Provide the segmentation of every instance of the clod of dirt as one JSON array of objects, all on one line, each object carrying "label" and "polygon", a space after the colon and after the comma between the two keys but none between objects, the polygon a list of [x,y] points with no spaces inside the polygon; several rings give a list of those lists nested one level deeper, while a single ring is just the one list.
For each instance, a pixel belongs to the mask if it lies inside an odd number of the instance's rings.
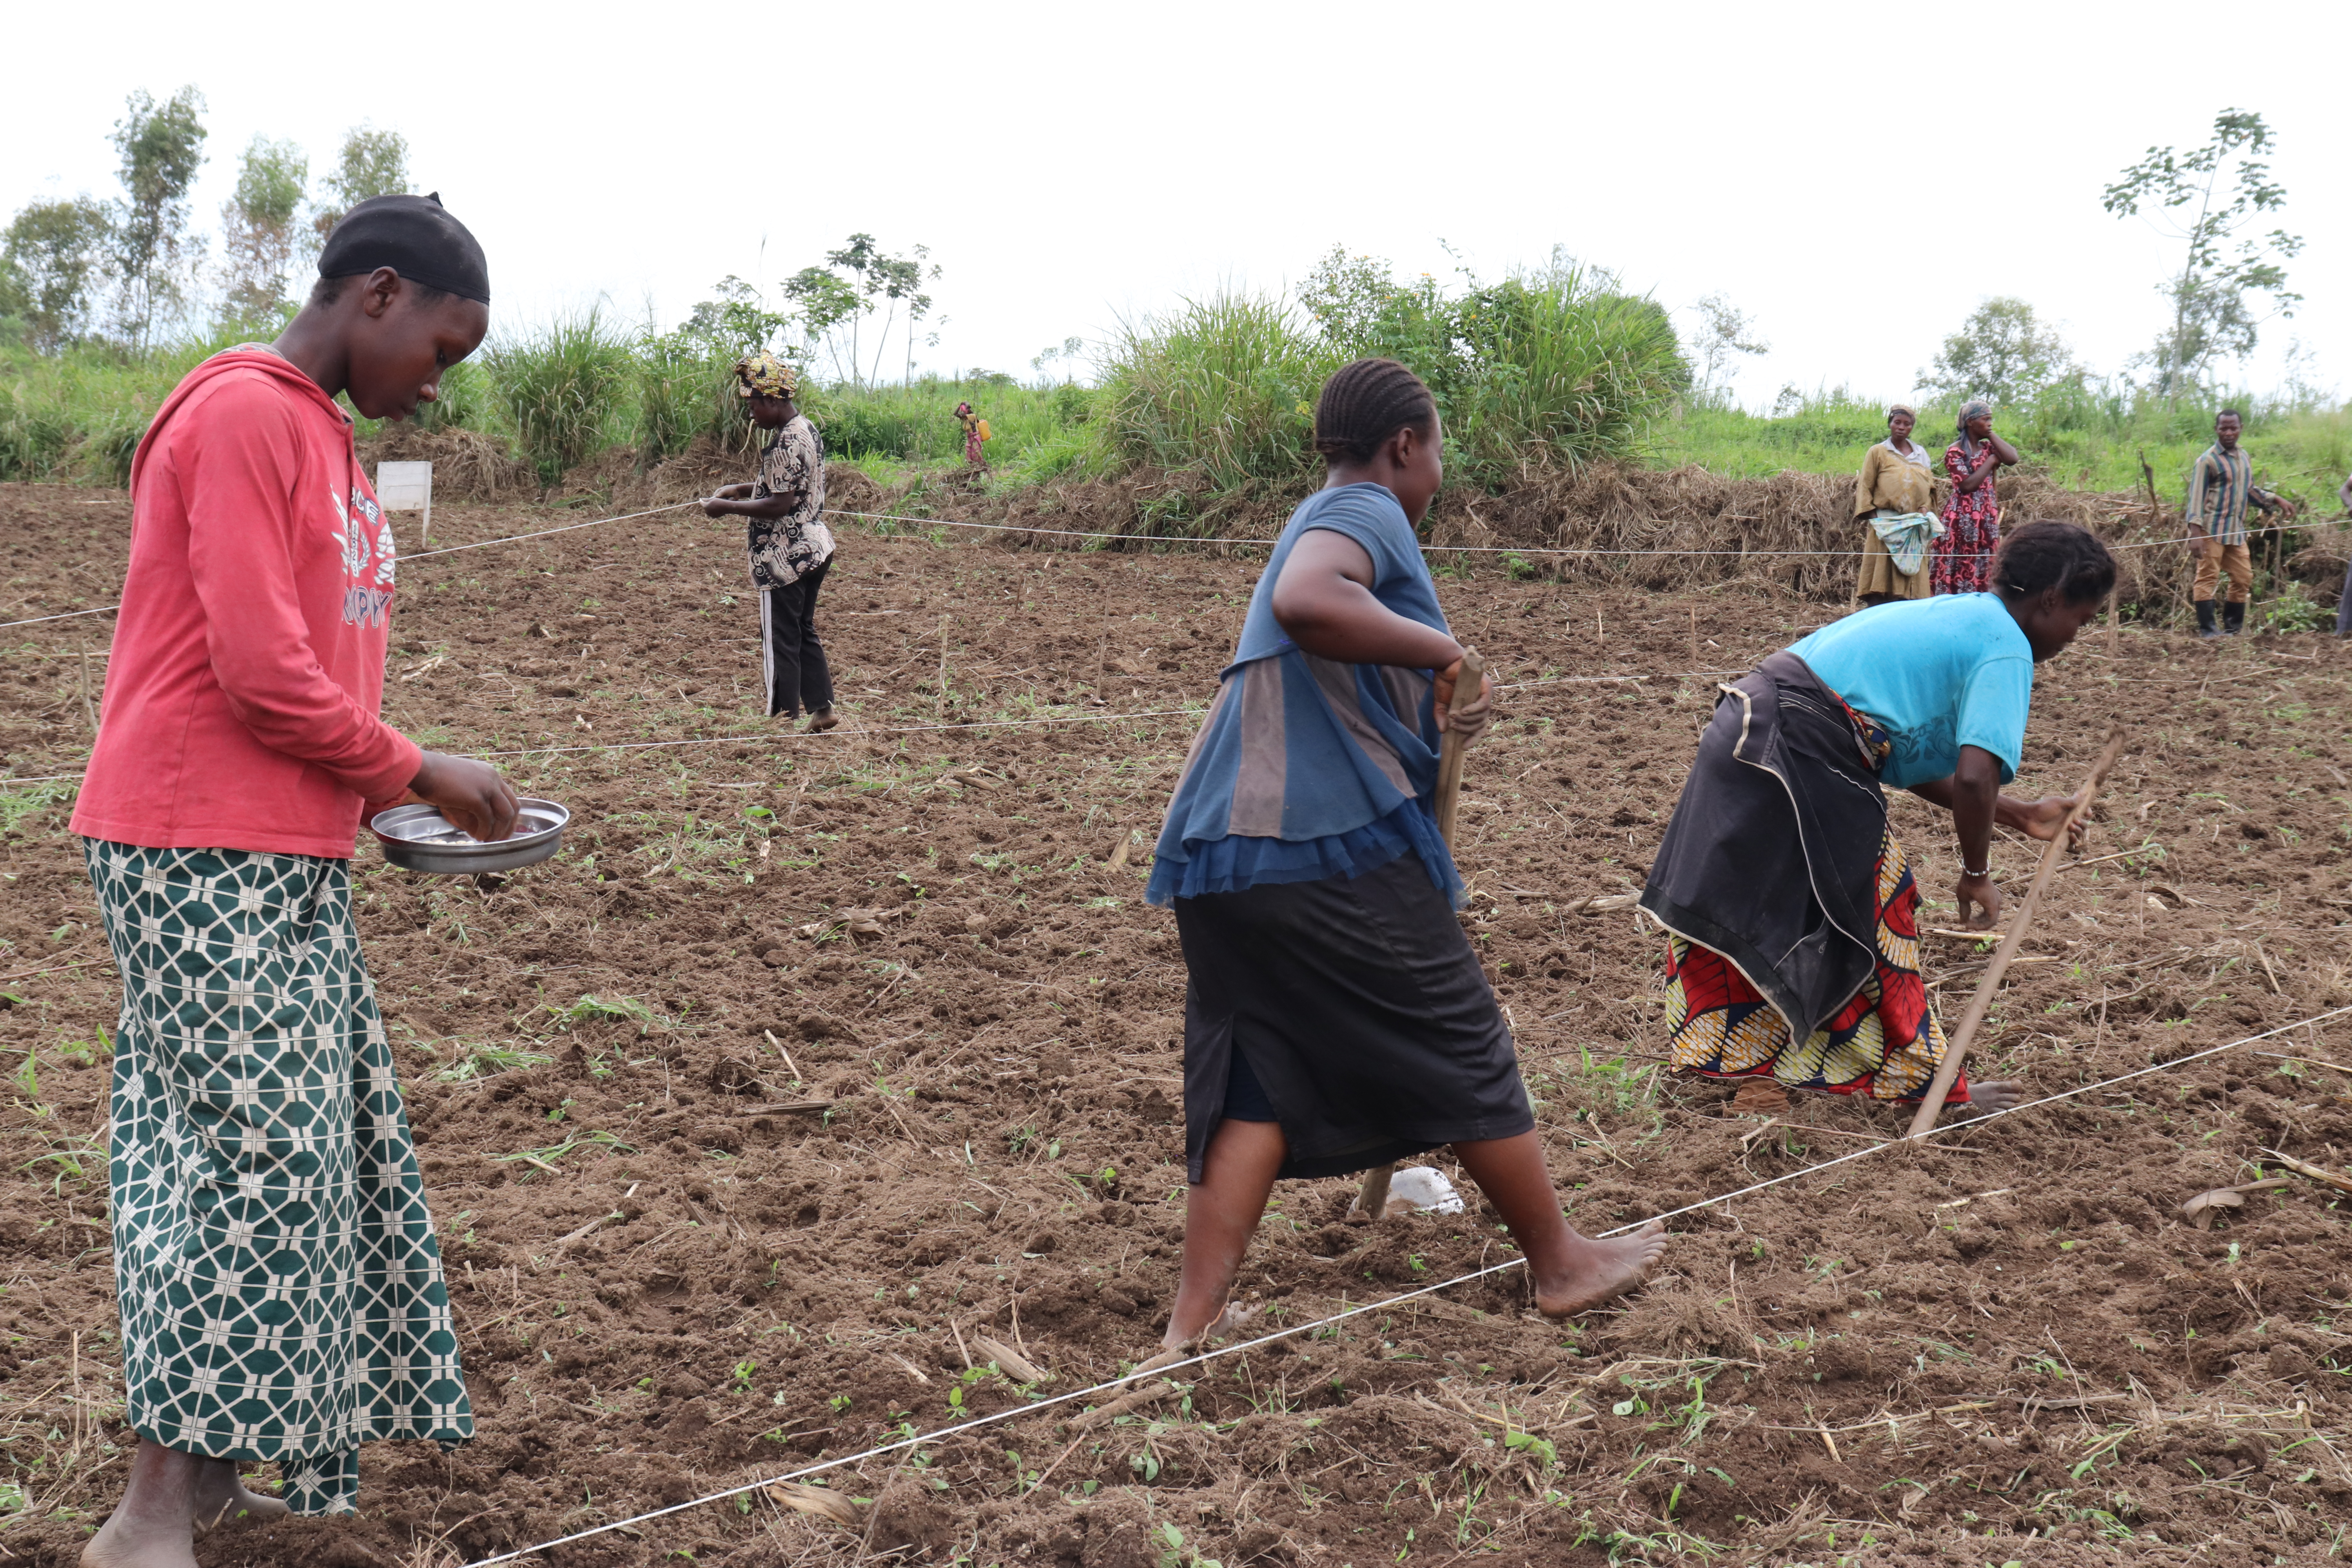
[{"label": "clod of dirt", "polygon": [[714,1063],[706,1075],[706,1079],[711,1089],[719,1093],[737,1096],[766,1093],[755,1066],[738,1058],[723,1057]]},{"label": "clod of dirt", "polygon": [[1024,1251],[1032,1254],[1045,1254],[1052,1252],[1057,1244],[1057,1237],[1052,1231],[1041,1231],[1032,1236],[1024,1245]]},{"label": "clod of dirt", "polygon": [[933,1490],[912,1477],[901,1477],[887,1487],[875,1502],[871,1535],[871,1546],[879,1552],[916,1548],[926,1553],[952,1543],[956,1520],[936,1501]]}]

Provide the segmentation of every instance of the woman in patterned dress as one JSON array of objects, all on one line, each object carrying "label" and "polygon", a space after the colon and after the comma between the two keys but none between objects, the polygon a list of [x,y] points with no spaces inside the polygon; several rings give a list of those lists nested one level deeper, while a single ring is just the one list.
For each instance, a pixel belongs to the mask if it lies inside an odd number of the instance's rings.
[{"label": "woman in patterned dress", "polygon": [[[462,1443],[474,1433],[441,1265],[392,1057],[352,920],[350,864],[362,813],[421,799],[485,842],[509,836],[515,794],[488,764],[421,751],[379,718],[394,569],[394,542],[359,467],[337,392],[370,418],[407,417],[485,335],[489,289],[480,247],[433,198],[400,195],[357,204],[327,239],[311,298],[275,342],[224,350],[190,372],[156,415],[133,458],[131,552],[100,732],[73,816],[124,991],[110,1087],[110,1176],[126,1421],[139,1439],[123,1500],[82,1551],[83,1568],[193,1568],[193,1531],[233,1513],[352,1511],[362,1443],[397,1436]],[[247,1490],[237,1463],[277,1462],[282,1498]]]},{"label": "woman in patterned dress", "polygon": [[[2015,531],[1996,561],[1997,593],[1902,601],[1831,623],[1724,689],[1640,900],[1668,931],[1673,1061],[1678,1070],[1717,1079],[1769,1078],[1784,1087],[1915,1103],[1931,1081],[1946,1047],[1919,974],[1917,883],[1889,822],[1884,790],[1899,786],[1952,813],[1962,868],[1954,889],[1963,917],[1973,903],[1997,924],[2002,896],[1990,878],[1990,846],[1996,823],[2042,840],[2054,837],[2069,815],[2071,797],[2014,798],[2000,793],[2019,769],[2035,665],[2063,651],[2115,584],[2115,563],[2096,537],[2071,524],[2032,521]],[[1999,1110],[2018,1100],[2019,1083],[1959,1079],[1947,1102]]]},{"label": "woman in patterned dress", "polygon": [[815,601],[836,546],[822,518],[825,493],[824,456],[821,436],[795,403],[796,372],[764,352],[743,359],[736,367],[738,394],[756,426],[774,432],[761,450],[758,479],[721,489],[704,502],[705,515],[745,517],[752,581],[760,592],[763,678],[768,716],[795,718],[806,708],[810,732],[837,727],[828,660],[813,622]]},{"label": "woman in patterned dress", "polygon": [[969,468],[985,468],[983,424],[969,401],[961,401],[956,407],[955,416],[964,431],[964,458]]},{"label": "woman in patterned dress", "polygon": [[1981,399],[1971,399],[1958,411],[1957,439],[1945,450],[1944,465],[1952,488],[1942,515],[1948,531],[1932,545],[1931,575],[1933,593],[1942,595],[1986,592],[1991,587],[1990,564],[2000,541],[1995,473],[1998,467],[2015,465],[2020,459],[2016,449],[1993,433],[1991,406]]}]

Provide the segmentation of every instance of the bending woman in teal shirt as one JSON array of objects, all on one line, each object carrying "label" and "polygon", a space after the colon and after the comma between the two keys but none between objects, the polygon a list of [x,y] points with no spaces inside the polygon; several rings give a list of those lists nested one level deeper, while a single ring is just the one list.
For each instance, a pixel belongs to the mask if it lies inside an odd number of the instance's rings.
[{"label": "bending woman in teal shirt", "polygon": [[[2115,584],[2115,563],[2096,537],[2069,523],[2028,522],[2004,541],[1993,563],[1994,592],[1893,603],[1852,615],[1767,658],[1754,673],[1724,689],[1640,900],[1668,930],[1675,1066],[1713,1078],[1771,1077],[1786,1087],[1915,1101],[1930,1082],[1946,1047],[1919,974],[1916,881],[1888,823],[1885,787],[1904,788],[1953,813],[1963,871],[1954,888],[1963,919],[1974,904],[1995,924],[2003,900],[1990,874],[1990,839],[1995,822],[2045,840],[2058,833],[2072,798],[2016,799],[2000,793],[2019,769],[2035,666],[2066,648]],[[1947,1100],[1997,1110],[2019,1098],[2017,1082],[1959,1080]]]}]

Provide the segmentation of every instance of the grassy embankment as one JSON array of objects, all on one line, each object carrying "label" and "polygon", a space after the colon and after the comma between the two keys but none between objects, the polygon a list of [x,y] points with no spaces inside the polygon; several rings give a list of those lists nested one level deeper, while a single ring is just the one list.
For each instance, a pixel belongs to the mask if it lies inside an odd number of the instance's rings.
[{"label": "grassy embankment", "polygon": [[[992,425],[990,490],[1153,468],[1189,473],[1195,486],[1169,492],[1154,529],[1181,533],[1201,498],[1290,494],[1313,478],[1306,441],[1315,389],[1332,368],[1360,353],[1391,353],[1429,378],[1445,412],[1450,482],[1492,491],[1602,461],[1663,468],[1694,463],[1727,477],[1851,471],[1883,430],[1880,405],[1831,393],[1778,418],[1716,405],[1687,392],[1688,370],[1662,311],[1573,269],[1542,269],[1444,298],[1427,285],[1398,287],[1355,313],[1314,319],[1284,301],[1235,294],[1206,299],[1129,325],[1103,347],[1098,384],[1021,386],[1005,378],[869,388],[809,385],[803,400],[835,458],[855,460],[886,483],[961,460],[954,403],[969,397]],[[546,482],[618,449],[648,465],[706,437],[740,451],[747,437],[724,373],[731,350],[680,333],[647,336],[593,313],[502,335],[451,374],[425,424],[467,427],[503,445]],[[221,342],[188,342],[136,357],[92,347],[49,358],[0,350],[0,477],[121,484],[145,420],[176,380]],[[2089,490],[2137,490],[2145,459],[2166,502],[2179,503],[2189,462],[2210,439],[2210,410],[2165,407],[2063,388],[2000,414],[2000,428],[2057,483]],[[2327,517],[2352,459],[2352,411],[2240,398],[2259,473]],[[1934,448],[1948,438],[1950,409],[1923,409],[1923,438]]]}]

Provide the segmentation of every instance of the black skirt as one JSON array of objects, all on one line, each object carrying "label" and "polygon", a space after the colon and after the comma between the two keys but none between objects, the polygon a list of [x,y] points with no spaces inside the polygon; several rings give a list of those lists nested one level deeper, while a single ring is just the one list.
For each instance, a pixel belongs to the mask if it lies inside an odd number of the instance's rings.
[{"label": "black skirt", "polygon": [[1226,1117],[1235,1055],[1240,1053],[1289,1146],[1282,1177],[1322,1177],[1366,1169],[1457,1142],[1513,1137],[1535,1125],[1511,1038],[1467,938],[1417,856],[1408,855],[1360,877],[1264,886],[1175,900],[1178,927],[1189,971],[1184,1070],[1189,1180],[1197,1184],[1215,1126]]},{"label": "black skirt", "polygon": [[1780,1010],[1801,1042],[1853,998],[1877,965],[1881,854],[1885,843],[1887,808],[1874,757],[1844,704],[1800,658],[1784,650],[1769,655],[1747,678],[1725,686],[1652,868],[1639,904],[1673,932],[1725,956]]}]

